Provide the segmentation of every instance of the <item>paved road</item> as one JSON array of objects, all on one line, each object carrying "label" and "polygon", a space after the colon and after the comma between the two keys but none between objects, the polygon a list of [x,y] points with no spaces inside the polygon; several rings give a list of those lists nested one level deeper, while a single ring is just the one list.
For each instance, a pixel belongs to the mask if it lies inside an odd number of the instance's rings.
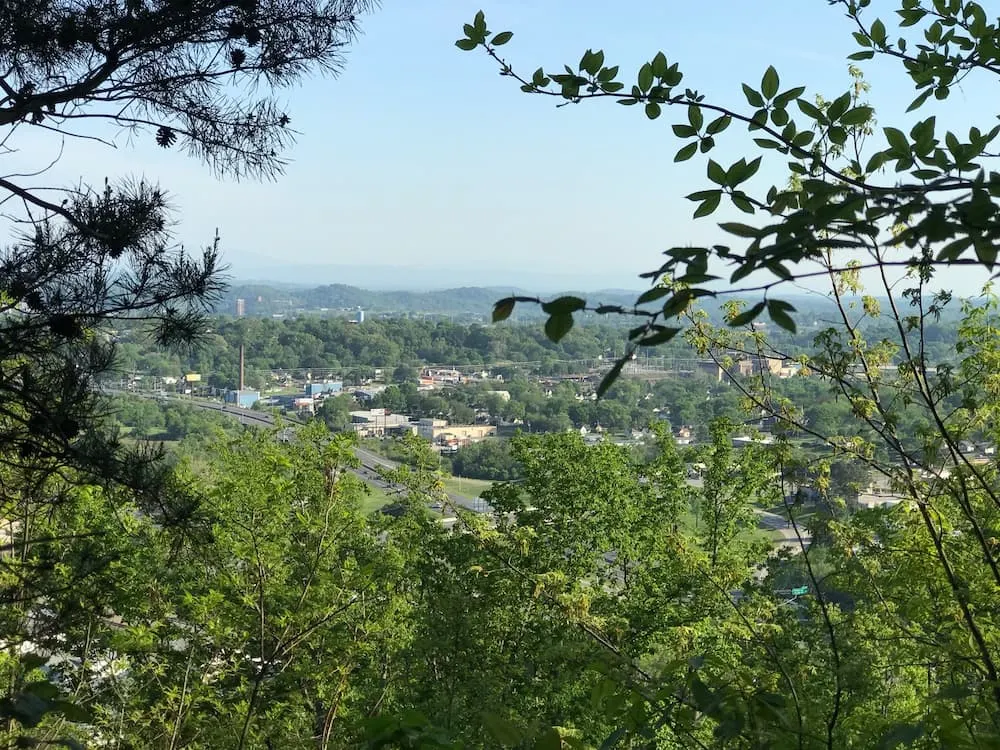
[{"label": "paved road", "polygon": [[[142,393],[137,392],[133,395],[185,403],[200,408],[220,412],[238,419],[246,426],[274,426],[274,417],[270,413],[251,410],[215,402]],[[809,544],[811,538],[802,528],[802,542],[783,516],[755,508],[758,519],[758,527],[772,534],[775,550],[786,549],[793,553],[800,552],[802,544]],[[389,470],[398,468],[399,464],[358,446],[355,451],[363,466],[353,472],[368,484],[383,490],[405,492],[405,488],[385,481],[378,473],[378,469]],[[476,512],[491,512],[492,508],[482,500],[448,492],[448,498],[453,504]],[[687,479],[689,485],[699,487],[703,484],[700,478]],[[291,424],[302,424],[298,420],[284,419]],[[107,390],[112,394],[119,394],[123,391]]]},{"label": "paved road", "polygon": [[[238,419],[242,424],[250,426],[274,426],[274,415],[267,413],[216,402],[162,395],[134,392],[133,395],[161,400],[168,400],[218,412]],[[405,492],[405,488],[384,480],[378,473],[378,469],[389,470],[398,468],[399,464],[360,447],[356,447],[355,452],[362,463],[362,468],[351,471],[357,476],[370,485],[384,491],[391,492],[395,490],[401,494]],[[448,492],[448,498],[453,504],[479,513],[491,512],[492,508],[482,501],[455,493]],[[300,420],[283,418],[289,424],[301,424]],[[105,392],[118,396],[123,391],[109,389]]]},{"label": "paved road", "polygon": [[[769,533],[772,538],[773,546],[776,552],[782,549],[786,549],[793,554],[801,552],[803,545],[807,546],[811,541],[811,536],[801,525],[798,532],[802,534],[801,539],[794,528],[790,525],[785,517],[759,508],[753,508],[758,518],[758,528]],[[690,486],[699,488],[704,484],[701,478],[690,478],[686,481]]]},{"label": "paved road", "polygon": [[[357,447],[354,451],[363,464],[363,469],[378,468],[389,470],[398,468],[399,464],[376,454],[363,448]],[[491,512],[492,508],[483,501],[456,493],[448,492],[448,498],[455,505],[480,513]]]}]

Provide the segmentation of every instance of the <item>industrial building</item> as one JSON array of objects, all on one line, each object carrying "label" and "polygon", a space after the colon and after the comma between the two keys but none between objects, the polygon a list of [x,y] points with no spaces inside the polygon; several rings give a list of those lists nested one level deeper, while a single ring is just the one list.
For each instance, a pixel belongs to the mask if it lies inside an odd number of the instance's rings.
[{"label": "industrial building", "polygon": [[310,397],[315,397],[322,394],[332,394],[341,392],[343,388],[343,383],[339,381],[328,381],[326,382],[319,382],[307,383],[305,386],[305,396]]},{"label": "industrial building", "polygon": [[225,399],[226,403],[232,404],[244,408],[251,408],[256,402],[260,400],[260,392],[255,390],[231,390],[226,392]]},{"label": "industrial building", "polygon": [[382,437],[392,434],[401,434],[416,431],[416,425],[412,424],[409,416],[400,414],[389,413],[385,409],[379,408],[378,409],[351,411],[352,428],[361,437]]}]

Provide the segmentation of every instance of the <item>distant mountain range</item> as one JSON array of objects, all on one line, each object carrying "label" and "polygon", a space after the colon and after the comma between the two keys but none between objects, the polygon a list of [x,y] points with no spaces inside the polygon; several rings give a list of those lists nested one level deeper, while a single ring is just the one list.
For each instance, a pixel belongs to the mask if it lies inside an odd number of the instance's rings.
[{"label": "distant mountain range", "polygon": [[[479,317],[488,316],[497,300],[510,295],[535,296],[550,299],[561,293],[540,293],[506,287],[464,287],[428,291],[392,290],[372,290],[341,284],[333,284],[309,288],[296,285],[267,282],[235,282],[215,310],[221,314],[235,314],[238,299],[242,299],[244,312],[248,315],[267,315],[324,311],[334,312],[360,309],[373,314],[428,314]],[[640,292],[618,289],[610,289],[587,292],[569,291],[564,293],[580,296],[597,304],[631,306]],[[533,317],[541,311],[524,305],[522,312]]]},{"label": "distant mountain range", "polygon": [[241,253],[232,258],[231,274],[241,280],[256,279],[269,286],[312,286],[319,282],[350,286],[369,290],[386,291],[400,290],[425,291],[464,287],[493,288],[526,287],[548,294],[563,289],[594,289],[612,287],[643,290],[647,284],[633,272],[617,271],[598,273],[583,271],[546,272],[533,269],[502,269],[456,264],[423,266],[307,263],[277,263],[273,260]]}]

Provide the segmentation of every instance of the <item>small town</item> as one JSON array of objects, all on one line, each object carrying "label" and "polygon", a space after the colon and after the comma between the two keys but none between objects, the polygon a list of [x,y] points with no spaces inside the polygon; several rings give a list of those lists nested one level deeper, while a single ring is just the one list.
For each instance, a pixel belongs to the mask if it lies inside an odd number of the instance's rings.
[{"label": "small town", "polygon": [[992,750],[1000,748],[1000,224],[1000,123],[989,85],[1000,72],[1000,10],[976,0],[802,0],[796,3],[498,2],[476,5],[342,0],[11,0],[0,5],[0,508],[0,749],[225,750]]}]

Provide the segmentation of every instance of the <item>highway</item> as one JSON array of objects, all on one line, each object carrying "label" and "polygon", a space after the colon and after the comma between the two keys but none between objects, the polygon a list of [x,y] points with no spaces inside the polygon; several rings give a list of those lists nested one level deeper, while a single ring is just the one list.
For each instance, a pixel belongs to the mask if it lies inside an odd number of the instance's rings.
[{"label": "highway", "polygon": [[[808,531],[800,526],[798,534],[785,517],[759,508],[753,508],[754,512],[757,516],[759,529],[769,533],[775,553],[784,549],[795,555],[801,551],[804,546],[808,546],[811,542],[811,536]],[[690,486],[700,488],[704,482],[699,478],[690,478],[686,481]]]},{"label": "highway", "polygon": [[[133,395],[160,400],[167,400],[217,412],[237,419],[245,426],[272,427],[275,421],[274,416],[267,412],[263,412],[211,401],[137,392],[130,392]],[[362,463],[361,467],[351,471],[369,485],[390,493],[395,491],[401,495],[406,492],[406,488],[400,485],[385,481],[379,472],[395,470],[399,464],[360,447],[355,447],[355,453]],[[477,513],[487,513],[493,510],[485,501],[450,492],[446,495],[450,502],[455,505]],[[282,418],[286,422],[293,425],[303,424],[298,419]],[[104,389],[110,395],[121,395],[124,391]]]},{"label": "highway", "polygon": [[[771,535],[775,551],[786,549],[793,554],[800,552],[803,546],[811,543],[811,538],[805,530],[800,528],[801,539],[783,516],[760,509],[754,508],[758,518],[758,527]],[[273,414],[209,401],[135,392],[133,395],[164,400],[169,400],[219,412],[237,419],[244,425],[262,427],[275,425]],[[361,479],[372,486],[385,491],[404,494],[406,489],[400,485],[385,481],[379,472],[397,469],[400,464],[357,446],[355,452],[362,464],[360,468],[352,471]],[[477,513],[490,513],[493,509],[482,500],[448,492],[447,497],[452,504]],[[689,486],[700,487],[701,479],[688,479]],[[290,424],[302,424],[299,420],[284,418]],[[116,395],[124,392],[105,390],[108,394]]]}]

